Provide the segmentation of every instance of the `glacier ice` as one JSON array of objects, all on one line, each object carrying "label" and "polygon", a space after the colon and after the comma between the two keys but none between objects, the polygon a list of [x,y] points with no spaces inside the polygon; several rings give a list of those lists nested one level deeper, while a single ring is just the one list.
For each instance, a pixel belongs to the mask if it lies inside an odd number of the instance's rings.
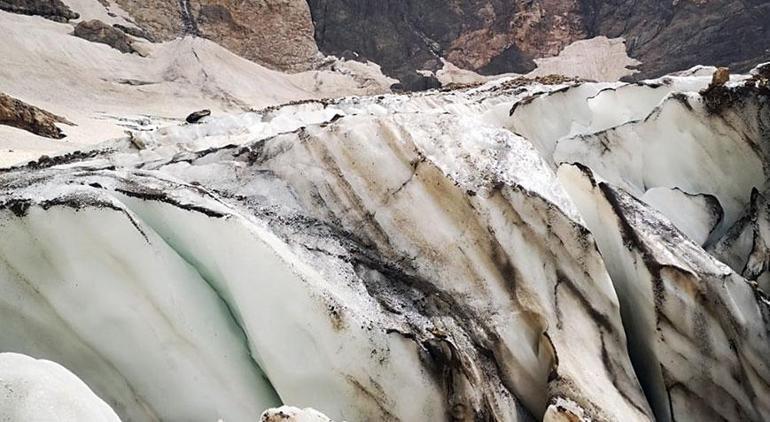
[{"label": "glacier ice", "polygon": [[50,421],[73,422],[87,421],[100,422],[121,422],[116,413],[103,401],[90,390],[88,386],[65,368],[55,362],[39,360],[18,353],[0,353],[0,418],[5,421],[46,422]]},{"label": "glacier ice", "polygon": [[711,420],[766,420],[770,415],[770,363],[767,359],[770,353],[767,325],[770,314],[770,302],[764,292],[713,257],[672,225],[667,218],[621,189],[596,179],[590,170],[580,165],[564,165],[559,172],[594,233],[620,297],[624,323],[631,339],[629,346],[640,380],[658,420]]},{"label": "glacier ice", "polygon": [[767,274],[770,263],[767,234],[768,94],[757,77],[739,75],[721,91],[709,90],[709,69],[697,69],[638,84],[565,81],[554,86],[506,77],[472,89],[307,101],[142,133],[141,151],[129,138],[107,142],[93,150],[50,158],[0,172],[0,349],[58,361],[78,376],[125,420],[242,420],[278,416],[324,420],[318,413],[280,406],[284,403],[317,410],[335,420],[744,420],[767,420],[770,408]]},{"label": "glacier ice", "polygon": [[287,406],[280,406],[282,407],[265,410],[260,418],[260,422],[332,422],[329,418],[312,408],[299,409],[295,407]]}]

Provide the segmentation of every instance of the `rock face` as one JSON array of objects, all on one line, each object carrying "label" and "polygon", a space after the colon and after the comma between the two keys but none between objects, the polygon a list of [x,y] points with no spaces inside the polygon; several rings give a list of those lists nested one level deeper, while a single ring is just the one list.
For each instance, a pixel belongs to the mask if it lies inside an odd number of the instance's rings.
[{"label": "rock face", "polygon": [[71,10],[62,0],[0,0],[0,10],[27,15],[35,15],[44,17],[48,19],[60,22],[65,22],[71,19],[76,19],[80,16]]},{"label": "rock face", "polygon": [[410,89],[422,88],[415,70],[437,70],[442,66],[438,58],[443,57],[460,67],[485,73],[526,72],[534,69],[533,58],[556,55],[563,47],[586,36],[577,1],[510,2],[497,0],[445,1],[441,0],[386,2],[371,0],[356,1],[338,0],[309,0],[318,45],[323,52],[352,57],[356,54],[380,64],[385,72],[398,78]]},{"label": "rock face", "polygon": [[733,71],[746,72],[757,63],[770,60],[770,26],[766,24],[770,19],[770,3],[760,0],[748,1],[720,0],[663,2],[648,0],[614,0],[610,1],[582,1],[586,16],[588,34],[626,38],[630,56],[641,61],[639,77],[644,78],[684,69],[701,63],[730,67]]},{"label": "rock face", "polygon": [[[439,87],[437,78],[417,71],[435,72],[443,68],[443,58],[459,68],[487,75],[502,73],[528,73],[541,65],[573,76],[570,66],[577,52],[583,60],[600,62],[599,69],[588,74],[603,74],[602,64],[613,57],[638,69],[633,78],[642,79],[688,68],[702,62],[729,67],[738,72],[747,71],[758,62],[770,60],[770,5],[766,1],[710,0],[660,2],[649,0],[513,0],[406,0],[397,2],[376,0],[268,0],[257,1],[211,0],[115,0],[144,31],[135,33],[160,41],[170,40],[182,35],[194,35],[209,38],[241,56],[278,70],[303,71],[318,65],[318,52],[379,63],[387,75],[397,78],[405,90],[420,90]],[[61,21],[78,17],[61,0],[43,1],[32,0],[12,2],[0,0],[0,9],[21,13],[41,15]],[[611,39],[610,53],[600,51],[596,45],[575,42]],[[564,63],[555,67],[547,60],[561,55]],[[627,75],[627,72],[609,72],[607,78]],[[605,54],[613,56],[604,60],[594,58]]]},{"label": "rock face", "polygon": [[318,52],[313,36],[313,27],[307,3],[303,0],[238,1],[234,0],[117,0],[118,4],[131,14],[137,24],[158,40],[168,40],[187,34],[202,36],[211,39],[243,57],[275,69],[294,71],[306,70],[315,62]]},{"label": "rock face", "polygon": [[108,25],[98,20],[91,20],[78,23],[74,30],[74,35],[81,38],[94,42],[108,45],[124,53],[130,53],[134,52],[130,39],[125,32],[117,28]]},{"label": "rock face", "polygon": [[28,131],[34,134],[50,138],[59,139],[66,137],[60,128],[56,126],[56,123],[71,124],[68,120],[64,118],[18,100],[0,92],[0,124],[11,126]]},{"label": "rock face", "polygon": [[497,0],[435,1],[413,0],[390,2],[371,0],[308,0],[314,21],[318,46],[324,53],[361,57],[381,64],[385,72],[402,80],[410,88],[416,79],[415,70],[440,68],[437,58],[442,56],[460,67],[485,73],[528,72],[534,68],[534,59],[554,56],[574,41],[599,36],[626,39],[629,56],[641,62],[639,79],[688,68],[703,62],[729,66],[738,71],[746,71],[756,63],[770,58],[770,5],[765,1],[742,2],[731,0],[661,2],[644,0],[623,0],[609,1],[575,0],[563,1],[543,0],[510,2]]},{"label": "rock face", "polygon": [[[0,348],[55,359],[70,368],[126,420],[247,420],[285,402],[310,406],[336,420],[483,420],[762,421],[770,418],[770,303],[760,281],[767,276],[766,193],[768,185],[770,98],[760,76],[736,75],[722,86],[732,100],[711,111],[702,90],[710,84],[714,67],[639,83],[585,83],[564,78],[511,80],[453,91],[301,102],[142,133],[144,149],[138,153],[129,138],[115,141],[97,150],[55,157],[0,172],[0,294],[0,318]],[[325,419],[314,412],[286,408],[268,411],[267,417]]]}]

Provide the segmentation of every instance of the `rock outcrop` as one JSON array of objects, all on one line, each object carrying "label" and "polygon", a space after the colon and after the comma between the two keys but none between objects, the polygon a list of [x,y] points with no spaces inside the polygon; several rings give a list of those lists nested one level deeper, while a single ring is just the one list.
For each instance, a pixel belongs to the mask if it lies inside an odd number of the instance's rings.
[{"label": "rock outcrop", "polygon": [[651,0],[614,0],[608,1],[582,0],[587,31],[591,35],[605,35],[611,38],[622,37],[626,39],[630,56],[641,61],[637,78],[648,78],[706,63],[718,66],[725,66],[737,72],[746,72],[758,63],[770,60],[770,7],[767,1],[708,0],[663,2]]},{"label": "rock outcrop", "polygon": [[647,0],[620,0],[608,1],[576,0],[562,1],[544,0],[507,2],[498,0],[444,1],[407,0],[398,2],[331,0],[308,0],[314,21],[318,46],[323,52],[372,60],[382,65],[385,72],[402,80],[408,88],[413,86],[416,70],[436,70],[441,67],[438,57],[446,58],[459,67],[484,73],[528,72],[535,68],[534,59],[555,56],[574,41],[600,36],[625,39],[629,56],[641,62],[636,78],[648,78],[683,69],[705,62],[725,66],[745,72],[758,63],[770,59],[770,5],[762,1],[743,2],[732,0],[659,2]]},{"label": "rock outcrop", "polygon": [[131,14],[136,23],[157,40],[168,40],[187,34],[205,37],[220,44],[241,56],[272,68],[289,71],[309,70],[317,59],[318,51],[313,36],[313,27],[307,3],[303,0],[269,0],[256,2],[252,1],[220,0],[116,0],[119,5]]},{"label": "rock outcrop", "polygon": [[14,127],[25,130],[40,136],[57,139],[62,139],[66,136],[56,123],[71,124],[67,119],[26,103],[2,93],[0,93],[0,124]]},{"label": "rock outcrop", "polygon": [[62,0],[0,0],[0,10],[27,15],[32,15],[41,16],[48,19],[59,22],[66,22],[71,19],[76,19],[80,16],[71,10]]},{"label": "rock outcrop", "polygon": [[[373,0],[269,0],[254,2],[227,0],[115,0],[143,30],[131,30],[134,35],[165,42],[184,34],[209,38],[241,56],[272,68],[291,72],[306,70],[318,64],[319,51],[341,57],[379,63],[387,75],[397,78],[405,90],[422,90],[441,86],[433,74],[442,69],[445,60],[460,68],[486,75],[504,73],[526,73],[555,62],[539,62],[564,54],[564,60],[576,60],[575,54],[594,68],[591,74],[602,74],[603,66],[611,66],[614,57],[638,70],[632,77],[625,72],[609,71],[605,78],[623,76],[637,79],[653,77],[707,62],[745,72],[758,62],[770,60],[770,5],[763,1],[740,2],[736,0],[676,1],[664,3],[648,0],[618,0],[599,2],[592,0],[514,0],[407,0],[396,2]],[[61,21],[78,17],[61,0],[12,2],[0,0],[0,8],[18,13],[37,14]],[[590,52],[603,44],[575,44],[596,39],[610,40],[604,51]],[[569,74],[568,63],[556,67]],[[555,73],[552,67],[537,74]]]},{"label": "rock outcrop", "polygon": [[527,72],[535,68],[533,58],[555,55],[564,47],[586,35],[581,19],[579,5],[573,1],[508,2],[499,0],[445,1],[440,0],[387,2],[372,0],[355,1],[337,0],[308,0],[315,24],[316,43],[323,52],[348,57],[360,57],[371,60],[381,65],[385,73],[398,78],[409,89],[422,89],[424,84],[416,70],[437,70],[441,68],[440,58],[445,58],[460,67],[485,73]]}]

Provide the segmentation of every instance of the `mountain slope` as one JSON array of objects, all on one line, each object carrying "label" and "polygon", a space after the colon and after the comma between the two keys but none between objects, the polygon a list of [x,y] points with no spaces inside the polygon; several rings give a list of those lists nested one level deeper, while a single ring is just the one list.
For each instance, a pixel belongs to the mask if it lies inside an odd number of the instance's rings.
[{"label": "mountain slope", "polygon": [[663,2],[650,0],[619,0],[604,2],[589,0],[554,1],[550,0],[521,1],[477,0],[383,2],[372,0],[308,0],[313,18],[318,46],[324,53],[359,57],[380,63],[385,72],[400,79],[410,88],[419,88],[427,83],[414,72],[418,70],[438,70],[442,65],[438,59],[443,57],[458,66],[486,74],[512,72],[525,73],[534,69],[534,59],[553,56],[575,41],[600,36],[626,39],[629,57],[641,61],[637,78],[647,78],[685,69],[703,63],[733,67],[738,71],[747,71],[754,65],[770,58],[770,2],[725,0]]}]

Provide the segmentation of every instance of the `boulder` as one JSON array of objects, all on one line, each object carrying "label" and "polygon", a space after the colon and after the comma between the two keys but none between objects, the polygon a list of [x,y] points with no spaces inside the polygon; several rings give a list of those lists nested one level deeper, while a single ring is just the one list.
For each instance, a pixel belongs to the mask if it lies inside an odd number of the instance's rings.
[{"label": "boulder", "polygon": [[211,115],[211,111],[207,109],[203,109],[192,113],[187,116],[185,120],[189,123],[193,124],[198,122],[203,118]]},{"label": "boulder", "polygon": [[730,78],[730,73],[728,68],[724,67],[717,68],[712,77],[711,86],[721,86],[728,82]]},{"label": "boulder", "polygon": [[105,44],[124,53],[132,53],[135,51],[131,45],[129,37],[121,30],[108,25],[101,21],[97,20],[81,21],[75,28],[74,35],[92,42]]}]

